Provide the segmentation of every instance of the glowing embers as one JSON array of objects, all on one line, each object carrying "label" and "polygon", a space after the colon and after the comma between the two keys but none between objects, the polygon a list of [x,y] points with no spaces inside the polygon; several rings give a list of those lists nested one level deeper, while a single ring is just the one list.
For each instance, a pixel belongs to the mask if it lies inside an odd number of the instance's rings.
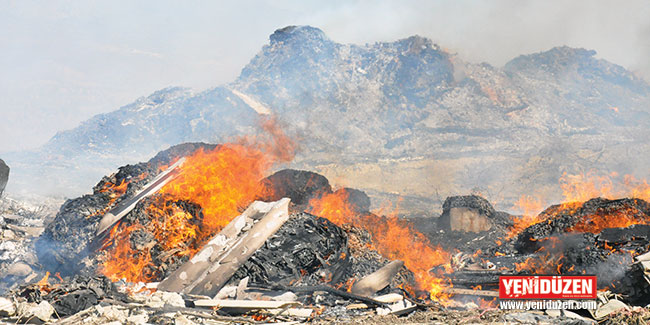
[{"label": "glowing embers", "polygon": [[598,209],[593,213],[582,216],[576,224],[566,229],[567,232],[582,232],[599,233],[605,229],[612,228],[624,228],[633,225],[641,224],[645,225],[650,224],[650,216],[641,211],[638,206],[628,205],[618,206],[614,204]]},{"label": "glowing embers", "polygon": [[[552,207],[541,213],[547,200],[540,196],[522,195],[512,208],[523,213],[522,217],[513,217],[514,224],[506,238],[512,238],[529,226],[545,221],[549,221],[547,217],[560,212],[565,213],[574,213],[582,206],[583,202],[596,198],[614,199],[627,197],[646,200],[650,200],[650,184],[645,180],[640,180],[631,175],[625,175],[621,177],[617,172],[604,175],[592,170],[586,173],[574,174],[565,173],[560,177],[559,182],[563,197],[561,205]],[[638,217],[639,213],[635,209],[629,210],[622,209],[618,211],[608,212],[600,211],[589,216],[581,216],[584,220],[579,224],[567,231],[589,232],[597,233],[606,228],[626,227],[635,224],[647,224],[648,220]]]}]

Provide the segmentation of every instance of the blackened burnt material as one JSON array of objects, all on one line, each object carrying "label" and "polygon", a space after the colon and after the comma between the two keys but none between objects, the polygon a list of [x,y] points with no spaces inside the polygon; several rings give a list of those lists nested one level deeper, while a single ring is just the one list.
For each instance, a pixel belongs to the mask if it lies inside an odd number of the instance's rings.
[{"label": "blackened burnt material", "polygon": [[[36,252],[40,262],[45,269],[55,272],[60,272],[63,276],[74,274],[82,268],[81,262],[92,250],[89,245],[93,243],[99,222],[107,211],[125,199],[132,196],[159,173],[161,167],[168,165],[178,158],[189,155],[200,148],[207,150],[214,149],[215,145],[200,143],[187,143],[174,146],[158,154],[148,162],[120,167],[117,173],[104,177],[93,189],[93,193],[77,198],[66,201],[61,207],[54,220],[47,225],[42,235],[35,243]],[[127,184],[125,190],[119,186]]]},{"label": "blackened burnt material", "polygon": [[327,179],[323,176],[314,172],[289,169],[284,169],[269,176],[262,181],[267,189],[266,193],[273,193],[268,197],[260,198],[264,201],[276,201],[284,197],[290,198],[292,203],[296,205],[303,205],[308,203],[310,199],[332,191],[331,187]]},{"label": "blackened burnt material", "polygon": [[598,198],[594,198],[578,206],[564,205],[555,205],[548,208],[540,214],[539,219],[544,221],[531,226],[524,230],[518,237],[517,244],[519,247],[528,245],[532,238],[533,240],[547,237],[553,234],[563,233],[569,231],[577,225],[580,224],[587,228],[598,217],[615,220],[618,218],[625,217],[638,223],[650,223],[650,204],[644,200],[628,198],[613,200]]},{"label": "blackened burnt material", "polygon": [[506,225],[511,223],[511,218],[507,213],[497,212],[485,198],[473,194],[468,196],[458,196],[448,197],[443,204],[443,211],[438,221],[438,225],[440,229],[468,232],[476,232],[487,231],[491,229],[496,225]]},{"label": "blackened burnt material", "polygon": [[8,181],[9,173],[10,169],[8,165],[1,159],[0,160],[0,195],[2,195]]},{"label": "blackened burnt material", "polygon": [[231,278],[231,283],[235,283],[239,280],[248,276],[251,283],[266,285],[271,284],[291,285],[297,282],[308,285],[314,285],[325,283],[336,284],[346,280],[347,270],[349,263],[349,254],[347,244],[347,237],[343,230],[326,219],[318,217],[305,213],[291,215],[289,220],[272,236],[265,243]]},{"label": "blackened burnt material", "polygon": [[[83,258],[89,254],[89,245],[95,238],[98,224],[105,212],[126,198],[135,194],[138,189],[155,176],[157,170],[145,163],[134,165],[128,165],[120,168],[116,174],[103,178],[93,189],[93,193],[74,199],[66,201],[61,207],[55,218],[45,229],[42,235],[35,243],[35,247],[40,263],[47,269],[53,272],[59,272],[63,275],[71,275],[78,271]],[[113,185],[123,184],[129,182],[125,192],[121,194],[113,188]]]},{"label": "blackened burnt material", "polygon": [[126,298],[124,294],[119,292],[110,280],[103,276],[96,276],[92,277],[82,276],[77,276],[62,283],[51,286],[49,292],[43,296],[39,285],[31,285],[25,286],[18,290],[17,295],[26,298],[28,302],[40,303],[42,301],[48,301],[54,308],[59,317],[63,317],[75,314],[78,312],[98,304],[102,299],[111,298],[109,299],[125,301]]}]

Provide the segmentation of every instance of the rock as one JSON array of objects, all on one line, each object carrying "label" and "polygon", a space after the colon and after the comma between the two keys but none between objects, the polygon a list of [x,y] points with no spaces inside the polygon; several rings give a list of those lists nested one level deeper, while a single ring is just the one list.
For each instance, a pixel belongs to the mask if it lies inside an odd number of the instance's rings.
[{"label": "rock", "polygon": [[602,305],[596,310],[592,314],[597,321],[604,318],[611,313],[616,312],[622,310],[629,310],[629,306],[622,302],[615,299],[613,299]]},{"label": "rock", "polygon": [[126,320],[127,324],[132,324],[137,325],[142,324],[146,324],[149,319],[149,318],[146,312],[141,312],[141,313],[129,316]]},{"label": "rock", "polygon": [[1,243],[0,244],[0,251],[7,251],[11,252],[17,249],[16,243],[10,241],[6,241]]},{"label": "rock", "polygon": [[297,301],[298,297],[292,292],[288,291],[280,295],[271,297],[271,300],[278,301]]},{"label": "rock", "polygon": [[1,196],[8,182],[9,173],[10,169],[2,159],[0,159],[0,194]]},{"label": "rock", "polygon": [[344,191],[348,194],[348,201],[351,205],[355,212],[360,213],[367,213],[370,211],[370,207],[371,203],[370,199],[366,193],[360,190],[355,189],[345,187],[347,188],[340,189],[335,192]]},{"label": "rock", "polygon": [[578,314],[574,312],[566,310],[562,310],[550,309],[545,311],[546,314],[552,317],[565,317],[578,320],[583,323],[586,324],[591,324],[595,323],[593,320],[585,318]]},{"label": "rock", "polygon": [[185,307],[185,302],[183,298],[178,293],[174,292],[157,291],[154,293],[145,300],[144,304],[150,307],[155,308],[161,308],[166,305],[177,307]]},{"label": "rock", "polygon": [[15,231],[24,233],[25,234],[31,237],[36,237],[40,236],[43,232],[44,231],[44,227],[36,227],[18,226],[10,224],[6,226]]},{"label": "rock", "polygon": [[2,297],[0,297],[0,316],[4,317],[11,316],[15,315],[16,311],[16,307],[12,301],[6,298]]},{"label": "rock", "polygon": [[222,299],[233,298],[236,296],[237,292],[237,287],[235,286],[225,286],[216,294],[215,299]]},{"label": "rock", "polygon": [[180,313],[177,313],[174,318],[175,325],[195,325],[198,324],[194,322],[189,319],[184,315]]},{"label": "rock", "polygon": [[40,324],[45,323],[50,321],[54,312],[54,308],[46,301],[42,301],[42,302],[38,304],[32,303],[23,303],[19,304],[18,309],[18,314],[20,317],[19,322],[23,322],[35,324]]},{"label": "rock", "polygon": [[9,275],[17,276],[19,277],[23,277],[28,275],[32,272],[32,268],[30,266],[23,262],[16,262],[10,266],[6,272]]},{"label": "rock", "polygon": [[2,231],[2,237],[3,241],[13,240],[17,238],[15,233],[11,230],[7,229],[3,230]]},{"label": "rock", "polygon": [[4,214],[3,217],[4,221],[8,224],[14,224],[16,225],[21,223],[24,219],[22,216],[13,214]]},{"label": "rock", "polygon": [[460,196],[448,197],[443,204],[443,212],[438,222],[442,229],[447,230],[470,232],[478,232],[490,230],[492,226],[491,218],[497,213],[490,203],[485,199],[478,196],[472,195],[470,196]]},{"label": "rock", "polygon": [[102,323],[107,323],[112,321],[116,321],[123,325],[128,316],[128,311],[115,306],[107,306],[103,307],[100,305],[96,305],[95,308],[96,312],[101,316]]},{"label": "rock", "polygon": [[290,198],[292,203],[298,205],[307,204],[311,198],[320,196],[322,194],[331,192],[331,187],[328,180],[323,176],[314,172],[299,170],[285,169],[277,172],[269,176],[262,181],[267,189],[266,193],[272,193],[268,197],[264,197],[262,201],[276,201],[284,197]]}]

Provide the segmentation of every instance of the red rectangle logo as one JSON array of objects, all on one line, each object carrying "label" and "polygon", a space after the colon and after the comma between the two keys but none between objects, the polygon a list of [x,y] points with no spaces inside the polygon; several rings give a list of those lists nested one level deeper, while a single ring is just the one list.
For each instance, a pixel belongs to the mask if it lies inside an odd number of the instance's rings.
[{"label": "red rectangle logo", "polygon": [[597,295],[597,283],[596,276],[500,276],[499,281],[499,299],[595,299]]}]

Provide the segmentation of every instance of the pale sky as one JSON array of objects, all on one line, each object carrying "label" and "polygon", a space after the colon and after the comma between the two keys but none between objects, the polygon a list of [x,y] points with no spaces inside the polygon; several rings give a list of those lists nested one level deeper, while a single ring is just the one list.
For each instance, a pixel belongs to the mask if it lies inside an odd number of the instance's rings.
[{"label": "pale sky", "polygon": [[43,144],[58,131],[72,128],[93,115],[114,110],[154,91],[169,86],[183,86],[201,90],[227,83],[236,78],[242,68],[268,41],[268,36],[276,29],[289,25],[310,25],[320,28],[335,42],[360,44],[395,40],[417,34],[425,36],[469,61],[483,61],[500,66],[517,55],[537,52],[563,45],[595,49],[600,57],[621,65],[650,81],[650,1],[469,1],[461,0],[439,1],[130,1],[0,1],[0,152],[34,148]]}]

